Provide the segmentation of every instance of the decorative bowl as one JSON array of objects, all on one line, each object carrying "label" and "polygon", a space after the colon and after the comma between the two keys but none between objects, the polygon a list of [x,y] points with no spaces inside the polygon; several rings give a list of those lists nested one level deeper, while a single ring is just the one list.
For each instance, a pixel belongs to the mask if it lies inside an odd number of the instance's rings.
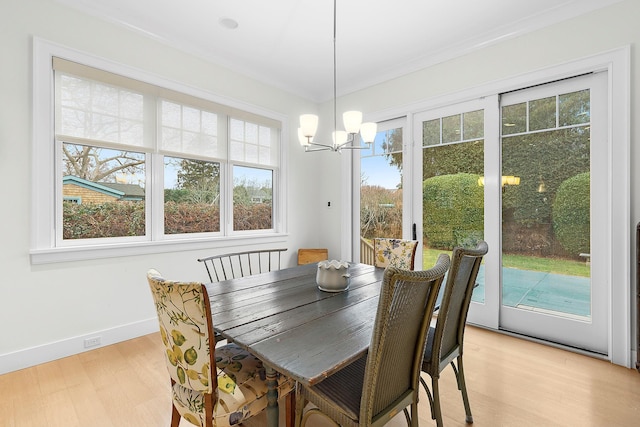
[{"label": "decorative bowl", "polygon": [[340,292],[348,289],[350,283],[349,264],[348,262],[334,260],[328,261],[320,261],[317,266],[316,282],[320,290],[328,292]]}]

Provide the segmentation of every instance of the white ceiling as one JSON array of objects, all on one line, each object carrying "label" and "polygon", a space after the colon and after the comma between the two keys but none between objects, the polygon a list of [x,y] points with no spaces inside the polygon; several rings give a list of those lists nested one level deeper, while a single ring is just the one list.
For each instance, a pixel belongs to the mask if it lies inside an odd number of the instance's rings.
[{"label": "white ceiling", "polygon": [[[61,3],[140,32],[169,45],[202,57],[210,61],[317,102],[329,99],[333,96],[333,0],[55,0]],[[514,37],[620,1],[616,0],[339,0],[337,4],[337,89],[339,95],[369,86],[457,56],[504,39]],[[220,24],[220,18],[231,18],[240,25],[231,31]]]}]

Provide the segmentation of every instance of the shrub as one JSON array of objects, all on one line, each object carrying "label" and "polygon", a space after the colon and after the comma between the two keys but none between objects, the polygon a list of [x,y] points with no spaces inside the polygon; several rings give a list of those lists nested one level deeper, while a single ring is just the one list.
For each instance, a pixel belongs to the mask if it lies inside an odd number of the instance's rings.
[{"label": "shrub", "polygon": [[590,174],[586,172],[574,176],[564,181],[558,188],[552,209],[553,227],[555,235],[557,239],[565,250],[573,254],[586,253],[590,253]]},{"label": "shrub", "polygon": [[[63,214],[63,239],[80,239],[129,236],[145,236],[145,204],[141,202],[131,202],[119,201],[113,202],[80,205],[69,203],[64,203]],[[169,200],[165,204],[164,233],[169,234],[215,232],[220,231],[220,212],[218,206],[205,203],[177,203]],[[240,205],[234,205],[234,230],[260,230],[272,228],[272,206],[268,203],[256,203],[258,204]]]},{"label": "shrub", "polygon": [[165,202],[164,209],[164,220],[165,234],[174,234],[200,232],[216,232],[220,231],[219,206],[202,203],[194,204],[169,202]]},{"label": "shrub", "polygon": [[423,182],[423,221],[425,233],[424,240],[431,248],[451,249],[455,246],[469,244],[483,236],[484,224],[484,197],[483,188],[478,183],[479,175],[463,173],[432,177]]},{"label": "shrub", "polygon": [[144,202],[112,202],[93,204],[84,204],[80,205],[69,203],[63,203],[63,239],[70,239],[114,237],[129,236],[143,236],[145,232],[145,219]]},{"label": "shrub", "polygon": [[402,238],[402,211],[403,207],[402,200],[402,189],[389,190],[379,186],[372,186],[366,185],[361,187],[360,220],[361,237],[369,239],[376,237],[383,237]]}]

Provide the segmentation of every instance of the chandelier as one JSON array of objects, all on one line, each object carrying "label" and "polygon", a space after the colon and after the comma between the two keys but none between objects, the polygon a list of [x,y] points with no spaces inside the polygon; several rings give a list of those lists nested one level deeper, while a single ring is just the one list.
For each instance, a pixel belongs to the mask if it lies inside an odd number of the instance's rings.
[{"label": "chandelier", "polygon": [[[332,144],[322,143],[313,141],[318,125],[318,116],[313,114],[304,114],[300,116],[300,126],[298,129],[298,137],[301,145],[305,148],[305,152],[320,151],[328,150],[336,152],[340,152],[344,149],[365,149],[370,147],[377,133],[377,124],[372,122],[366,123],[362,123],[362,112],[358,111],[348,111],[343,114],[343,121],[345,130],[337,130],[337,113],[336,100],[337,96],[336,83],[336,0],[334,0],[333,19],[333,107],[334,123],[333,140]],[[357,134],[360,134],[360,141],[357,141]],[[357,143],[362,145],[355,145]]]}]

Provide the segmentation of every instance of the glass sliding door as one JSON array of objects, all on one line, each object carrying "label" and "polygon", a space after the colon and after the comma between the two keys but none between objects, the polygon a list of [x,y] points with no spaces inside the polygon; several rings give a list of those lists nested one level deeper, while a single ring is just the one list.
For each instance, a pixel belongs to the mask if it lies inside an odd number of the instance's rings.
[{"label": "glass sliding door", "polygon": [[[612,266],[617,265],[613,249],[626,253],[619,231],[627,226],[612,221],[625,206],[624,147],[612,137],[616,132],[608,123],[617,119],[610,112],[608,81],[609,71],[602,71],[464,102],[440,106],[416,112],[397,122],[384,122],[375,144],[354,159],[354,203],[358,213],[353,224],[355,258],[367,263],[363,242],[372,237],[388,235],[421,240],[416,256],[416,269],[430,268],[440,253],[450,252],[454,246],[473,246],[479,238],[488,242],[489,252],[484,258],[473,294],[468,319],[470,323],[610,356],[610,335],[615,342],[616,310],[610,308],[616,292],[624,281]],[[518,81],[516,87],[526,86],[526,82]]]},{"label": "glass sliding door", "polygon": [[[419,113],[414,116],[414,132],[416,136],[416,145],[414,152],[420,159],[421,168],[416,168],[419,172],[415,174],[419,182],[414,182],[414,186],[420,190],[420,203],[414,203],[414,216],[422,219],[418,227],[419,234],[423,239],[423,250],[422,259],[424,269],[433,266],[440,253],[450,253],[454,246],[474,247],[479,239],[484,239],[485,222],[484,197],[485,142],[484,138],[485,126],[485,101],[475,101],[448,107]],[[485,303],[485,268],[484,263],[480,269],[476,286],[472,296],[472,301],[481,305]]]},{"label": "glass sliding door", "polygon": [[606,268],[604,235],[598,232],[599,226],[607,223],[607,189],[598,184],[607,180],[607,141],[602,129],[607,118],[595,115],[590,106],[600,102],[599,75],[589,75],[507,94],[501,100],[502,200],[502,284],[500,326],[504,329],[605,354],[607,350],[607,285],[604,274]]}]

